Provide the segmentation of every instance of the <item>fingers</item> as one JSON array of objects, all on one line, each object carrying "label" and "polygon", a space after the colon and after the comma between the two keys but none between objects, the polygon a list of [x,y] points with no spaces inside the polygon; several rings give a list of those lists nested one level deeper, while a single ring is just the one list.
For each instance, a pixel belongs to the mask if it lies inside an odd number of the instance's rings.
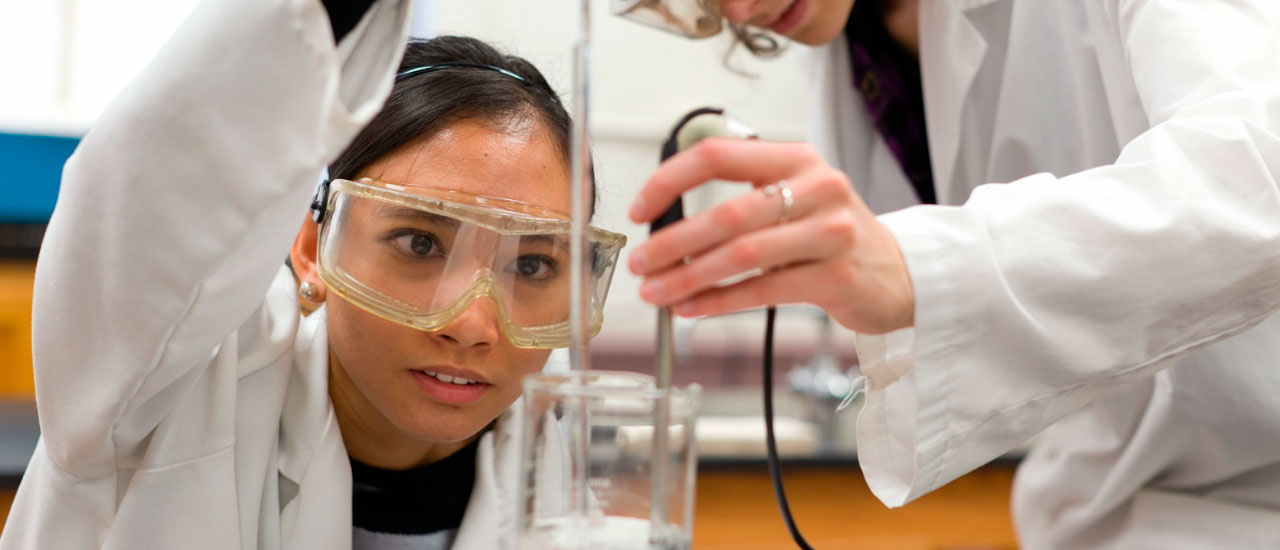
[{"label": "fingers", "polygon": [[[629,257],[629,267],[634,274],[644,275],[664,269],[683,260],[700,254],[716,245],[740,235],[772,225],[778,221],[783,209],[782,198],[778,193],[753,192],[722,203],[692,218],[684,219],[656,233],[641,246],[636,248]],[[791,219],[802,218],[810,209],[810,205],[794,202],[788,214]]]},{"label": "fingers", "polygon": [[665,161],[649,179],[632,205],[629,215],[633,222],[642,223],[652,220],[673,203],[680,194],[713,179],[764,184],[790,178],[812,166],[823,164],[820,155],[809,145],[802,143],[786,143],[720,138],[709,138]]},{"label": "fingers", "polygon": [[[761,192],[754,192],[734,199],[663,229],[631,252],[628,266],[636,275],[648,275],[668,269],[682,262],[684,258],[695,257],[740,235],[775,225],[783,214],[784,200],[780,193],[768,194]],[[818,165],[788,180],[793,204],[787,213],[788,225],[793,225],[813,216],[828,216],[846,217],[856,211],[857,199],[849,183],[842,173],[826,165]],[[816,235],[797,235],[797,243],[811,244]]]},{"label": "fingers", "polygon": [[767,273],[726,287],[709,289],[674,305],[675,314],[686,317],[698,317],[722,314],[761,307],[793,303],[816,303],[808,289],[813,288],[815,281],[828,276],[828,268],[825,264],[813,262]]},{"label": "fingers", "polygon": [[[827,165],[809,145],[721,139],[709,139],[665,162],[651,177],[632,206],[630,217],[639,223],[654,218],[680,194],[711,179],[749,182],[757,186],[788,180],[793,202],[785,223],[779,224],[783,204],[780,194],[750,193],[663,229],[631,254],[630,269],[645,278],[640,297],[659,306],[673,304],[678,315],[707,316],[769,305],[806,302],[822,307],[839,323],[853,330],[879,334],[914,324],[914,293],[896,237],[880,223],[853,189],[845,174]],[[763,269],[765,274],[721,287],[718,282],[755,269]]]},{"label": "fingers", "polygon": [[656,304],[675,303],[695,294],[714,288],[718,282],[754,269],[763,269],[819,260],[840,255],[852,247],[855,236],[851,217],[835,213],[830,215],[743,234],[695,258],[687,264],[681,264],[649,278],[641,287],[641,298]]}]

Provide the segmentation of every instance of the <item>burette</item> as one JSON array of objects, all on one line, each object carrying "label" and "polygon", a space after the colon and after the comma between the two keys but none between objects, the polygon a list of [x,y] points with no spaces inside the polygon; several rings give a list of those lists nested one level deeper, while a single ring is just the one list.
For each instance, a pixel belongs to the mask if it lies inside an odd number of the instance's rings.
[{"label": "burette", "polygon": [[[590,300],[588,285],[590,257],[588,234],[589,216],[594,187],[589,144],[590,64],[591,31],[590,24],[590,0],[578,0],[575,12],[572,52],[572,67],[570,155],[571,198],[570,225],[570,369],[583,372],[590,369],[588,342],[591,335]],[[575,407],[580,422],[576,424],[578,432],[570,438],[574,464],[579,468],[572,473],[573,479],[571,486],[572,509],[585,513],[590,507],[588,459],[590,432],[587,403],[585,399]],[[573,377],[582,384],[588,383],[585,376]],[[581,523],[586,518],[577,518]]]}]

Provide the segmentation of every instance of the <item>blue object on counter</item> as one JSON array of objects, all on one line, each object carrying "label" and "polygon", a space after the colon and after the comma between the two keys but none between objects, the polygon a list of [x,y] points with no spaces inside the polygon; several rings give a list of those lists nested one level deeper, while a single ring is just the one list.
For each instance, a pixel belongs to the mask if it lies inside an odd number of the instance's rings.
[{"label": "blue object on counter", "polygon": [[26,224],[47,222],[54,208],[63,166],[78,144],[79,138],[56,136],[9,133],[0,132],[0,177],[4,183],[5,200],[0,201],[0,223],[13,223]]}]

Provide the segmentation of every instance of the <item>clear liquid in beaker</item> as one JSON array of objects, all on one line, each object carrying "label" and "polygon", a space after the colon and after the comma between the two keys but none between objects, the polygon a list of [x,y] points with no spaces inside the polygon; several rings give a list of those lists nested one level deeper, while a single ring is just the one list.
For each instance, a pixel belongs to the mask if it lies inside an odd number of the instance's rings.
[{"label": "clear liquid in beaker", "polygon": [[521,548],[535,550],[690,550],[690,541],[688,534],[676,526],[666,525],[660,530],[659,540],[652,540],[651,522],[645,519],[615,516],[606,516],[585,520],[570,518],[549,519],[537,522],[525,534]]}]

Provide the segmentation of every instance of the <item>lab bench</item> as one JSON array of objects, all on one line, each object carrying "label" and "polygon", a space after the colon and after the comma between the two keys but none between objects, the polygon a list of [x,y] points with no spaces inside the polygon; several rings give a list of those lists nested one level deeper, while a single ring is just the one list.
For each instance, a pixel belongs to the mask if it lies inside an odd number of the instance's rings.
[{"label": "lab bench", "polygon": [[34,280],[35,262],[28,260],[0,260],[0,396],[34,398],[34,388],[31,364],[31,332],[32,292]]},{"label": "lab bench", "polygon": [[[899,550],[1009,550],[1018,548],[1010,514],[1010,496],[1014,467],[1010,462],[993,462],[899,509],[887,509],[870,492],[856,464],[826,464],[802,461],[783,464],[783,477],[789,503],[799,530],[816,549]],[[795,548],[781,519],[764,464],[714,465],[702,464],[699,469],[694,524],[694,550],[769,550]]]}]

